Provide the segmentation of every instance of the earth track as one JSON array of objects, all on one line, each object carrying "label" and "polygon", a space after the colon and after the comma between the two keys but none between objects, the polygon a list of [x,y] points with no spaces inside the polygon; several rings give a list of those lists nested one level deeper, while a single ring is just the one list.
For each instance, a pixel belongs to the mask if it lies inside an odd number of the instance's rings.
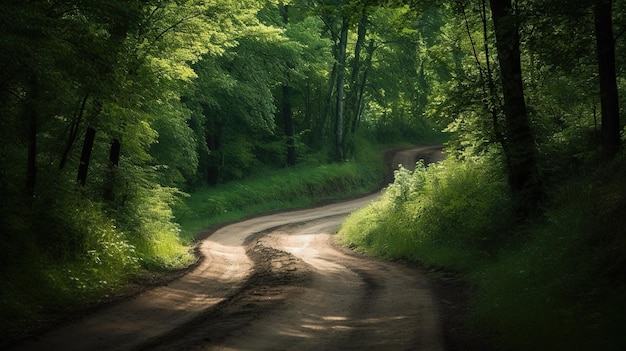
[{"label": "earth track", "polygon": [[[333,245],[333,234],[345,216],[377,198],[378,193],[366,197],[304,210],[279,213],[247,220],[220,228],[200,243],[199,250],[204,258],[193,271],[167,285],[149,290],[138,296],[16,345],[15,350],[251,350],[443,350],[445,342],[437,303],[428,278],[417,268],[378,260],[352,253]],[[430,163],[442,158],[440,148],[429,147],[403,150],[388,159],[391,164],[411,168],[419,157]]]}]

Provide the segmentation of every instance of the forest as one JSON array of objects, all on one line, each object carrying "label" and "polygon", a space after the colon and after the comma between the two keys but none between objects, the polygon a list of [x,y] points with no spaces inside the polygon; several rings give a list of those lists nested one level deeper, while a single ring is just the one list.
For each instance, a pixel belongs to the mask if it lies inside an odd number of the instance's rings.
[{"label": "forest", "polygon": [[621,98],[626,92],[626,3],[622,0],[86,0],[5,0],[0,3],[0,286],[0,326],[3,340],[69,306],[82,310],[114,298],[124,287],[149,275],[186,268],[196,260],[190,249],[196,232],[207,225],[245,215],[366,193],[377,189],[383,181],[382,150],[399,146],[443,144],[447,159],[437,165],[418,164],[416,171],[400,170],[379,201],[351,215],[337,234],[345,245],[377,256],[458,271],[474,288],[467,325],[492,332],[498,349],[624,349],[626,336],[626,158],[622,146],[625,131]]}]

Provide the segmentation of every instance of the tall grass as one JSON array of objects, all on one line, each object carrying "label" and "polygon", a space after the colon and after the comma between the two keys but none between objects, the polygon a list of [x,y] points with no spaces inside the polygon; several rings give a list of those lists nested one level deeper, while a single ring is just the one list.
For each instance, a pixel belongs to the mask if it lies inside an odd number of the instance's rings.
[{"label": "tall grass", "polygon": [[623,156],[611,165],[593,172],[571,176],[569,180],[550,190],[545,215],[522,225],[515,225],[512,214],[512,206],[498,156],[488,155],[484,157],[459,160],[450,158],[438,165],[418,167],[415,172],[399,171],[395,183],[387,189],[380,201],[352,215],[341,227],[340,237],[344,244],[387,258],[411,260],[434,266],[456,269],[477,288],[468,320],[469,325],[494,331],[494,349],[519,350],[623,350],[626,346],[626,308],[623,302],[626,298],[626,218],[626,161]]},{"label": "tall grass", "polygon": [[199,230],[212,224],[236,220],[249,215],[286,209],[302,208],[316,203],[354,196],[373,191],[380,183],[382,176],[380,169],[381,159],[377,155],[378,169],[362,165],[355,162],[313,166],[305,165],[268,173],[256,177],[212,187],[204,187],[196,190],[176,208],[176,217],[182,228],[182,237],[189,242]]},{"label": "tall grass", "polygon": [[18,337],[25,331],[36,329],[41,321],[55,320],[110,299],[132,279],[152,268],[165,269],[186,267],[195,259],[180,239],[178,225],[173,222],[170,205],[176,195],[174,190],[153,185],[134,189],[121,206],[114,208],[109,204],[91,200],[84,190],[77,188],[73,191],[63,191],[53,188],[37,197],[32,206],[24,207],[20,213],[4,208],[0,220],[4,224],[0,252],[4,253],[0,270],[0,338],[2,342]]},{"label": "tall grass", "polygon": [[417,259],[425,263],[442,264],[460,269],[490,254],[489,248],[501,239],[502,231],[506,226],[511,214],[509,200],[506,190],[506,183],[495,163],[486,157],[463,162],[450,158],[441,163],[427,167],[420,162],[413,173],[403,168],[396,172],[394,183],[387,188],[379,201],[349,217],[342,225],[340,233],[344,244],[388,258]]}]

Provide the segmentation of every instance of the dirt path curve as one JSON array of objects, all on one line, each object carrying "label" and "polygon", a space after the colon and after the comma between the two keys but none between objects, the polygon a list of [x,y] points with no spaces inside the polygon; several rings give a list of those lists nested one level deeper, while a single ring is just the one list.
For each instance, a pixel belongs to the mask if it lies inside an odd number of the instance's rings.
[{"label": "dirt path curve", "polygon": [[[346,215],[374,200],[378,194],[311,209],[280,213],[246,220],[219,229],[200,243],[200,251],[205,258],[193,271],[165,286],[154,289],[18,345],[14,350],[156,350],[160,349],[177,350],[195,349],[210,350],[443,350],[443,339],[437,309],[427,279],[415,269],[356,255],[332,245],[332,235]],[[408,149],[397,153],[389,162],[410,167],[419,157],[429,162],[442,158],[437,148]]]}]

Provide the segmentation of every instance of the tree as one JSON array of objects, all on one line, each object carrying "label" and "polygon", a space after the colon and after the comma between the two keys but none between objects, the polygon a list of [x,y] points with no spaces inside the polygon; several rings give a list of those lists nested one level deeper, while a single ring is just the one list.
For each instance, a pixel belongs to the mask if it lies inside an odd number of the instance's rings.
[{"label": "tree", "polygon": [[620,132],[619,101],[615,63],[615,42],[613,32],[613,23],[612,14],[613,0],[596,0],[594,6],[594,17],[598,64],[602,120],[601,137],[601,144],[604,156],[610,159],[617,153],[621,145]]},{"label": "tree", "polygon": [[[283,118],[284,130],[287,141],[287,165],[296,165],[295,135],[294,124],[291,101],[291,88],[289,84],[291,83],[290,74],[292,63],[287,62],[286,66],[287,66],[285,75],[286,81],[282,86],[282,98],[281,111]],[[281,6],[280,10],[282,19],[285,26],[289,25],[289,5],[281,2],[280,6]]]},{"label": "tree", "polygon": [[344,113],[344,108],[345,104],[344,100],[344,96],[347,53],[346,54],[349,25],[349,19],[344,15],[341,19],[341,24],[339,37],[336,44],[337,72],[336,87],[335,130],[335,140],[336,156],[339,161],[345,161],[345,136]]},{"label": "tree", "polygon": [[534,137],[530,124],[525,101],[521,66],[519,30],[518,20],[510,0],[490,0],[490,4],[500,67],[506,125],[505,139],[502,145],[506,159],[509,176],[509,184],[521,201],[520,208],[523,216],[533,211],[540,197],[540,189],[536,172],[536,149]]}]

